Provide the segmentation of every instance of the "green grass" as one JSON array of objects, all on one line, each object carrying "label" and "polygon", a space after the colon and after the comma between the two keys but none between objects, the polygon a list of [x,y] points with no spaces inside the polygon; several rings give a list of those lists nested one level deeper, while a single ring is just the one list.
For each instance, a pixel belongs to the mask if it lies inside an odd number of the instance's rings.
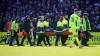
[{"label": "green grass", "polygon": [[[94,38],[92,39],[97,38],[98,35],[98,42],[96,39],[94,42],[91,38],[88,43],[88,44],[95,45],[100,45],[100,32],[91,32],[92,35],[96,37],[92,37]],[[0,32],[0,41],[2,36],[3,37],[6,36],[7,33],[5,32]],[[55,37],[51,37],[52,39],[52,41],[49,41],[53,44],[55,44]],[[70,43],[69,39],[68,41],[65,42],[69,45]],[[5,43],[3,42],[1,43],[0,44],[1,45],[5,45]],[[61,41],[59,41],[58,44],[61,44]],[[26,40],[25,39],[24,44],[26,44]],[[21,39],[19,39],[19,42],[21,42]],[[72,37],[70,34],[69,38]],[[37,37],[38,39],[38,36]],[[32,41],[33,41],[33,40],[32,39]]]},{"label": "green grass", "polygon": [[46,46],[47,47],[43,46],[41,47],[35,46],[29,47],[31,46],[22,46],[24,47],[20,46],[19,47],[17,46],[12,46],[4,45],[0,45],[0,56],[100,56],[100,45],[90,45],[90,47],[87,47],[79,48],[75,46],[73,48],[69,48],[69,46],[64,47],[60,46],[57,47],[53,46],[50,47]]}]

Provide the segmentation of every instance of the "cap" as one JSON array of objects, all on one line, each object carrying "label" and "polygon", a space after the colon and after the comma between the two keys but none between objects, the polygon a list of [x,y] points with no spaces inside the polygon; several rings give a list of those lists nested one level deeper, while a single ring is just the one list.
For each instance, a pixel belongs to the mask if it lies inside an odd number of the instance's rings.
[{"label": "cap", "polygon": [[88,13],[85,13],[82,15],[87,16],[88,16]]}]

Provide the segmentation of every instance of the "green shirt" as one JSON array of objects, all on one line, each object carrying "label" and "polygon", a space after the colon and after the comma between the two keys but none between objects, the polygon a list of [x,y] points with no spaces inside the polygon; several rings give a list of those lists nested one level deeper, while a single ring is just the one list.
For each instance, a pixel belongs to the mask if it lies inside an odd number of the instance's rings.
[{"label": "green shirt", "polygon": [[86,23],[86,30],[90,29],[89,28],[89,24],[87,19],[85,19]]},{"label": "green shirt", "polygon": [[16,23],[15,19],[13,22],[12,20],[11,30],[14,31],[18,32],[19,26],[19,25],[20,24]]},{"label": "green shirt", "polygon": [[73,31],[74,30],[79,29],[79,25],[78,24],[80,20],[78,15],[76,14],[72,14],[70,17],[69,25]]},{"label": "green shirt", "polygon": [[47,21],[42,22],[44,23],[45,29],[49,29],[50,25],[49,27],[49,22]]},{"label": "green shirt", "polygon": [[59,21],[58,20],[56,30],[58,31],[62,31],[63,29],[63,22]]},{"label": "green shirt", "polygon": [[38,21],[37,26],[37,31],[40,32],[40,31],[44,32],[45,31],[44,26],[44,21]]},{"label": "green shirt", "polygon": [[12,23],[11,26],[11,30],[13,30],[14,32],[16,25],[15,24],[15,20],[10,23]]},{"label": "green shirt", "polygon": [[65,18],[63,21],[63,24],[64,28],[68,28],[68,22]]},{"label": "green shirt", "polygon": [[63,20],[62,22],[60,21],[57,22],[56,30],[57,32],[56,31],[57,35],[62,35],[63,32],[61,31],[64,29]]},{"label": "green shirt", "polygon": [[91,22],[87,19],[83,18],[82,21],[82,29],[85,31],[91,30],[90,23]]}]

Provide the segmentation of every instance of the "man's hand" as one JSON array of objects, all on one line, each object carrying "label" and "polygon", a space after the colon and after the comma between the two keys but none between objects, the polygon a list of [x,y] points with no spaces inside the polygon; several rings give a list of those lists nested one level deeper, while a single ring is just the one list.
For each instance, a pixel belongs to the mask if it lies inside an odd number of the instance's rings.
[{"label": "man's hand", "polygon": [[39,32],[42,33],[42,31]]},{"label": "man's hand", "polygon": [[65,29],[62,30],[63,32],[67,30]]},{"label": "man's hand", "polygon": [[80,30],[80,32],[85,32],[82,30]]}]

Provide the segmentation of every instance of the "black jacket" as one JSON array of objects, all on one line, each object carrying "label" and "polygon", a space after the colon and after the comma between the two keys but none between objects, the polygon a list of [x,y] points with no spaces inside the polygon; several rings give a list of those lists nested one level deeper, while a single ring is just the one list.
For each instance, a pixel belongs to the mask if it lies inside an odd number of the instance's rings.
[{"label": "black jacket", "polygon": [[24,31],[28,31],[29,32],[31,28],[30,24],[30,20],[26,19],[25,20],[23,23],[23,29]]}]

